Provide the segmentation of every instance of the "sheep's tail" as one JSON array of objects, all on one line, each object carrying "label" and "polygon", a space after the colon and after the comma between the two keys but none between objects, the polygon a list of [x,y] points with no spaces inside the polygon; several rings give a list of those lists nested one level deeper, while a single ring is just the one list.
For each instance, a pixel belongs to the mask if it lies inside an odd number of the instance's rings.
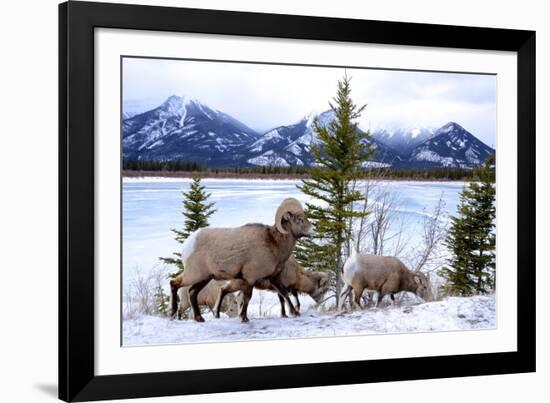
[{"label": "sheep's tail", "polygon": [[351,286],[353,277],[357,269],[357,251],[353,250],[352,254],[349,256],[345,263],[343,267],[343,277],[342,275],[343,280],[346,285]]},{"label": "sheep's tail", "polygon": [[195,244],[198,233],[202,230],[199,229],[192,233],[184,242],[182,247],[181,258],[182,262],[185,267],[187,260],[195,250]]}]

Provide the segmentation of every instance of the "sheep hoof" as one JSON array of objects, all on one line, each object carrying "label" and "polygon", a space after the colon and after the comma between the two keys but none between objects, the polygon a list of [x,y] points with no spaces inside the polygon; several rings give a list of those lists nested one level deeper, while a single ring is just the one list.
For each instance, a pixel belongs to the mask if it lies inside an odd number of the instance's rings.
[{"label": "sheep hoof", "polygon": [[196,322],[205,322],[204,318],[201,316],[197,316],[195,319]]},{"label": "sheep hoof", "polygon": [[244,323],[248,323],[249,321],[249,320],[246,316],[245,318],[241,318],[241,322]]}]

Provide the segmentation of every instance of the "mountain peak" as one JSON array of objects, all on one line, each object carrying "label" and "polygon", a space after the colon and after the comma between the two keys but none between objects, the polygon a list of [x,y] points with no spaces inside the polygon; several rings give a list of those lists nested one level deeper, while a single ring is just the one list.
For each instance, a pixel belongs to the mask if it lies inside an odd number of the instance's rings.
[{"label": "mountain peak", "polygon": [[186,106],[192,103],[196,104],[200,104],[202,103],[195,98],[189,96],[185,96],[171,95],[166,100],[163,104],[163,105],[168,106],[172,106],[179,107]]},{"label": "mountain peak", "polygon": [[411,153],[411,160],[416,162],[431,163],[452,167],[467,167],[478,166],[486,159],[488,155],[494,153],[493,149],[482,142],[476,137],[454,121],[446,124],[437,130],[434,136],[425,141],[413,149]]},{"label": "mountain peak", "polygon": [[446,132],[455,131],[468,132],[462,126],[452,120],[444,125],[438,130],[441,132]]}]

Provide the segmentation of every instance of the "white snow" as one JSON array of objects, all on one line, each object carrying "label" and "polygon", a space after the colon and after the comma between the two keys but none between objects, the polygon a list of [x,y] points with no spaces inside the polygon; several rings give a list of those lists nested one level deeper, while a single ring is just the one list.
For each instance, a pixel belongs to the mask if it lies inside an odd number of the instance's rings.
[{"label": "white snow", "polygon": [[182,104],[181,114],[181,118],[179,123],[180,127],[183,127],[184,125],[185,119],[187,114],[187,110],[185,104]]},{"label": "white snow", "polygon": [[387,163],[380,162],[376,161],[365,161],[362,163],[362,167],[365,168],[386,168],[391,166],[391,164]]},{"label": "white snow", "polygon": [[147,149],[151,149],[157,146],[165,144],[163,140],[158,140],[156,141],[147,147]]},{"label": "white snow", "polygon": [[279,141],[284,139],[283,138],[279,133],[277,129],[273,129],[263,135],[257,140],[253,143],[251,145],[250,151],[255,152],[259,152],[263,151],[263,147],[265,144],[271,140],[275,140]]},{"label": "white snow", "polygon": [[277,308],[267,317],[249,312],[250,323],[242,324],[238,318],[223,317],[215,320],[210,313],[204,315],[206,322],[198,323],[192,320],[171,320],[167,318],[152,316],[139,316],[134,319],[124,319],[123,324],[123,346],[135,345],[186,343],[258,339],[326,337],[354,335],[409,333],[440,331],[455,331],[487,329],[496,329],[496,309],[494,296],[477,296],[468,298],[451,297],[442,301],[397,307],[371,308],[359,311],[322,313],[312,308],[306,310],[302,307],[302,316],[294,318],[280,318]]},{"label": "white snow", "polygon": [[432,151],[427,149],[423,149],[418,152],[414,155],[413,155],[412,159],[418,161],[423,161],[438,162],[445,166],[452,166],[456,165],[454,159],[451,157],[443,157],[436,153]]},{"label": "white snow", "polygon": [[186,138],[198,132],[196,131],[198,130],[191,130],[186,132],[180,136],[181,139]]},{"label": "white snow", "polygon": [[422,131],[418,128],[414,128],[411,132],[411,136],[412,138],[416,138],[421,132]]},{"label": "white snow", "polygon": [[299,145],[294,142],[285,148],[288,151],[295,155],[300,155],[302,154],[302,150]]},{"label": "white snow", "polygon": [[260,166],[274,166],[287,167],[291,165],[284,159],[278,156],[271,150],[261,155],[247,160],[248,163]]},{"label": "white snow", "polygon": [[227,143],[227,141],[228,140],[217,137],[219,138],[216,138],[216,143],[215,147],[219,152],[223,152],[226,151],[228,147],[225,143]]},{"label": "white snow", "polygon": [[468,162],[472,164],[480,164],[481,162],[479,158],[479,154],[477,150],[470,146],[465,153],[465,155],[467,159]]}]

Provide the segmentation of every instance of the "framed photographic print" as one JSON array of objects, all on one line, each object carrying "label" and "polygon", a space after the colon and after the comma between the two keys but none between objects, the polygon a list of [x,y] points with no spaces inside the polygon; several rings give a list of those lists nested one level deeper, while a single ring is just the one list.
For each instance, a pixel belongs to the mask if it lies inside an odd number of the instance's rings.
[{"label": "framed photographic print", "polygon": [[60,84],[59,397],[66,402],[526,372],[535,371],[535,32],[528,31],[68,1],[59,6]]}]

